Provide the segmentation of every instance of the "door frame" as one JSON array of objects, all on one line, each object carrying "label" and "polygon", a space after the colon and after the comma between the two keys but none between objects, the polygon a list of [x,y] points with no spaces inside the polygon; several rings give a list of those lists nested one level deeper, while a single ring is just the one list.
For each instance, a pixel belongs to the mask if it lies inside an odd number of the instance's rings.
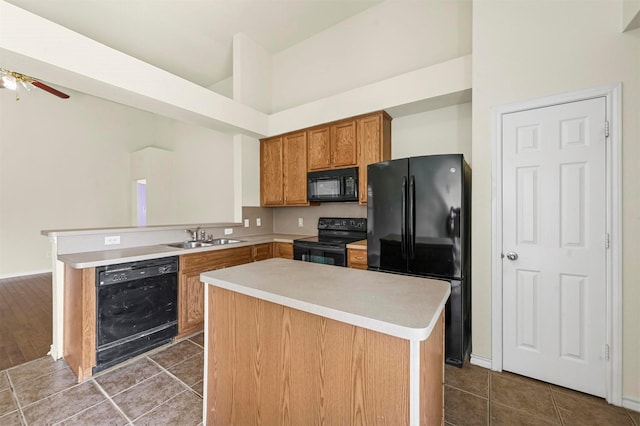
[{"label": "door frame", "polygon": [[621,231],[622,219],[622,178],[621,155],[622,123],[621,82],[600,87],[524,101],[492,108],[492,235],[492,323],[492,349],[491,370],[502,371],[503,363],[503,335],[502,331],[503,309],[503,297],[502,256],[503,250],[502,183],[502,134],[503,118],[505,114],[602,97],[606,97],[606,117],[609,124],[609,135],[605,150],[606,154],[605,164],[606,170],[605,194],[606,202],[606,231],[610,236],[610,247],[606,252],[605,270],[606,288],[606,343],[609,347],[610,356],[606,368],[606,400],[615,405],[622,406],[622,235]]}]

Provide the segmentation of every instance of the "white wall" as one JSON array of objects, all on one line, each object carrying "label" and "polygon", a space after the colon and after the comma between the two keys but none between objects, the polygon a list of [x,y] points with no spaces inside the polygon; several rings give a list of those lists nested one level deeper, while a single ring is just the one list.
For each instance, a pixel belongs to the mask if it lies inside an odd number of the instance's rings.
[{"label": "white wall", "polygon": [[473,159],[474,171],[473,216],[473,353],[491,359],[491,158],[490,111],[492,107],[519,101],[619,82],[623,84],[622,136],[623,166],[623,341],[623,396],[640,403],[640,321],[637,316],[640,311],[640,264],[637,257],[640,252],[640,194],[638,190],[640,151],[640,121],[638,115],[640,108],[640,32],[621,33],[621,6],[619,1],[595,0],[586,2],[529,0],[515,2],[480,0],[473,2]]},{"label": "white wall", "polygon": [[[173,151],[152,147],[147,147],[131,153],[131,186],[135,185],[138,180],[144,179],[146,183],[145,207],[146,213],[146,225],[176,224],[176,211],[177,207],[174,201],[174,176],[175,168]],[[132,215],[130,225],[134,226],[138,224],[137,218],[138,202],[137,190],[132,189],[131,205]]]},{"label": "white wall", "polygon": [[151,114],[82,94],[69,91],[70,99],[63,100],[37,89],[23,94],[21,101],[15,102],[14,91],[0,90],[0,277],[50,270],[49,243],[39,232],[44,229],[80,228],[129,225],[130,216],[130,152],[151,143],[154,122]]},{"label": "white wall", "polygon": [[466,161],[471,164],[471,102],[435,110],[393,119],[392,124],[392,158],[401,158],[424,155],[458,153],[464,154]]},{"label": "white wall", "polygon": [[[132,153],[150,145],[169,151],[173,168],[167,175],[173,175],[172,185],[166,184],[160,197],[156,197],[160,207],[156,209],[150,203],[149,224],[166,224],[231,222],[233,218],[233,145],[231,136],[204,128],[186,124],[84,94],[68,91],[71,97],[65,101],[39,90],[22,94],[22,99],[16,102],[12,92],[3,89],[0,93],[0,277],[21,275],[50,270],[49,241],[39,234],[41,230],[116,227],[132,226],[133,179],[145,177],[132,175]],[[158,180],[164,177],[156,173]]]},{"label": "white wall", "polygon": [[160,146],[171,151],[173,155],[173,198],[175,205],[175,215],[172,222],[176,224],[227,222],[233,221],[234,215],[234,166],[233,139],[231,135],[173,120],[156,117],[156,146]]},{"label": "white wall", "polygon": [[292,47],[273,55],[272,111],[279,111],[328,96],[471,53],[471,0],[398,1],[387,0]]},{"label": "white wall", "polygon": [[271,54],[265,49],[249,37],[242,33],[237,33],[233,39],[233,99],[262,112],[270,113],[271,105]]}]

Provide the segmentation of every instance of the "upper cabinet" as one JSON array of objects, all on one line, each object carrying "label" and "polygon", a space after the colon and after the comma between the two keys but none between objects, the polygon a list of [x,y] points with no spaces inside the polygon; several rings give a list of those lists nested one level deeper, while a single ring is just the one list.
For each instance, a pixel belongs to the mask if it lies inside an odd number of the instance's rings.
[{"label": "upper cabinet", "polygon": [[351,119],[309,130],[308,131],[308,149],[309,171],[322,170],[345,167],[354,166],[358,164],[358,153],[356,136],[357,132],[357,125],[356,120]]},{"label": "upper cabinet", "polygon": [[284,154],[283,159],[284,168],[283,172],[284,188],[284,205],[308,205],[307,198],[307,133],[303,131],[298,133],[285,135],[283,139]]},{"label": "upper cabinet", "polygon": [[357,142],[359,149],[359,204],[367,204],[367,165],[391,159],[391,117],[383,111],[375,114],[370,115],[357,119]]},{"label": "upper cabinet", "polygon": [[261,206],[298,206],[309,205],[307,198],[307,171],[312,171],[359,166],[359,204],[367,204],[367,164],[391,159],[391,117],[382,111],[290,133],[283,135],[261,140]]},{"label": "upper cabinet", "polygon": [[261,204],[264,206],[276,206],[283,205],[284,201],[283,170],[283,137],[272,138],[261,140],[260,152],[261,192]]},{"label": "upper cabinet", "polygon": [[307,168],[307,136],[305,131],[280,136],[261,140],[261,206],[277,206],[308,205],[307,198],[306,178]]}]

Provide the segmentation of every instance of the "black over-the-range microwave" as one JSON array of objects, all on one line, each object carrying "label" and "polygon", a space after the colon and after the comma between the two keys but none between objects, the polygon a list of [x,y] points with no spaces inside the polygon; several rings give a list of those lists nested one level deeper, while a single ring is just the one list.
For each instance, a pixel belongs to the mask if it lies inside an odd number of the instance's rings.
[{"label": "black over-the-range microwave", "polygon": [[358,201],[358,167],[349,168],[326,170],[308,173],[308,200],[311,202],[337,202]]}]

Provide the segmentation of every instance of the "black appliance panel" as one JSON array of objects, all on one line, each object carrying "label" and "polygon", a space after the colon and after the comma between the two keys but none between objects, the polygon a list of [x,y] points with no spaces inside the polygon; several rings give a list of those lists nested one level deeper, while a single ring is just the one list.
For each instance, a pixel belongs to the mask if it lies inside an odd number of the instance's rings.
[{"label": "black appliance panel", "polygon": [[96,365],[93,369],[94,374],[111,366],[170,341],[177,335],[177,323],[178,257],[167,258],[105,266],[96,268]]},{"label": "black appliance panel", "polygon": [[320,217],[318,223],[318,236],[299,239],[294,240],[294,260],[300,260],[310,262],[340,266],[347,266],[347,253],[346,244],[365,239],[367,235],[366,231],[367,227],[367,219],[363,218],[332,218]]},{"label": "black appliance panel", "polygon": [[368,269],[442,279],[451,282],[451,294],[445,309],[445,357],[448,364],[461,366],[471,347],[471,233],[471,170],[461,154],[452,154],[401,159],[368,165]]},{"label": "black appliance panel", "polygon": [[311,202],[339,202],[358,201],[358,168],[353,168],[333,169],[307,173],[307,182],[308,200]]},{"label": "black appliance panel", "polygon": [[99,286],[97,290],[97,302],[98,306],[97,317],[97,345],[100,346],[108,344],[177,320],[177,274],[169,274],[109,285]]},{"label": "black appliance panel", "polygon": [[407,248],[406,241],[408,236],[406,228],[408,192],[408,161],[396,160],[377,163],[368,166],[368,185],[367,252],[369,269],[377,269],[395,272],[407,272]]},{"label": "black appliance panel", "polygon": [[458,279],[462,279],[462,257],[460,232],[461,211],[463,199],[462,194],[464,170],[461,155],[439,155],[409,158],[409,202],[407,207],[409,211],[408,228],[409,237],[408,246],[409,255],[408,272],[413,274]]},{"label": "black appliance panel", "polygon": [[340,266],[346,266],[346,253],[345,248],[336,246],[332,247],[329,245],[308,244],[296,242],[294,245],[294,260],[299,260],[309,262]]}]

